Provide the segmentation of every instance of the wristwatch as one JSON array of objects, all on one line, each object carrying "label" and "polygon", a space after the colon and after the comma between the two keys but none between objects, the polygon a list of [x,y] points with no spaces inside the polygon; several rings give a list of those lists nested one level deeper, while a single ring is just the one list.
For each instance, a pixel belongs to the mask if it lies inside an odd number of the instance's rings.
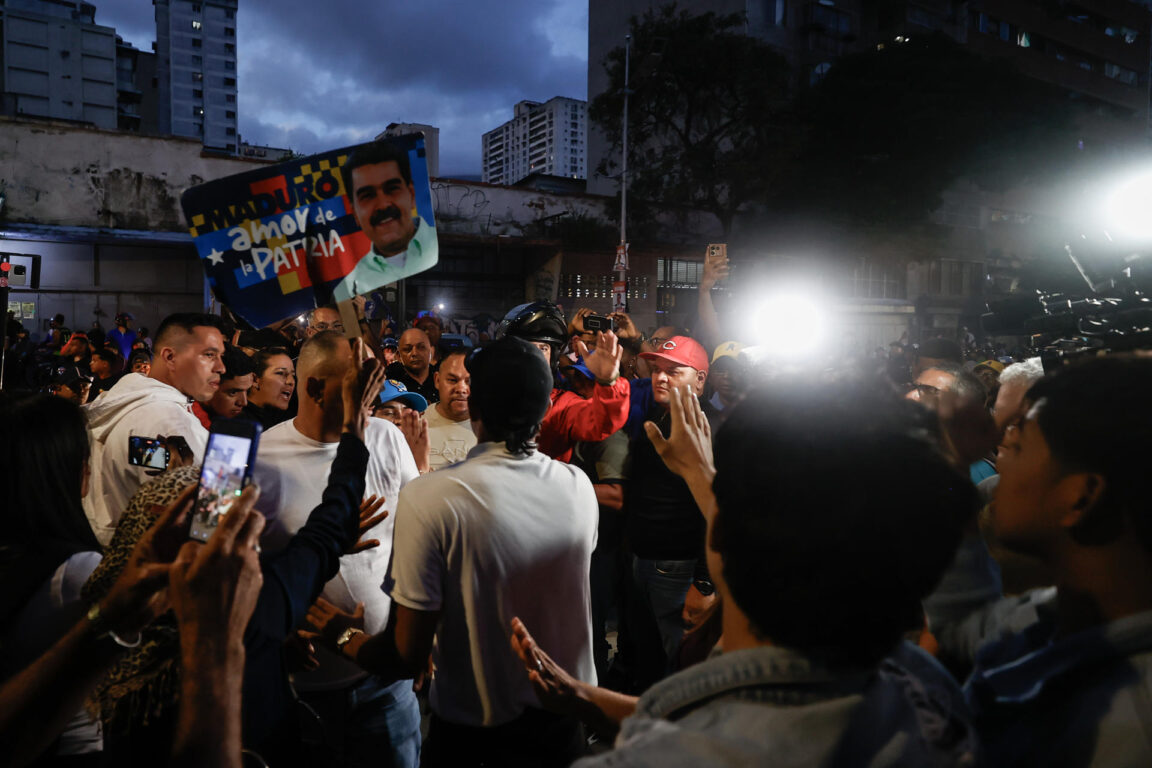
[{"label": "wristwatch", "polygon": [[335,645],[338,652],[342,654],[346,645],[350,642],[353,637],[359,634],[364,634],[364,630],[354,627],[346,628],[336,641]]}]

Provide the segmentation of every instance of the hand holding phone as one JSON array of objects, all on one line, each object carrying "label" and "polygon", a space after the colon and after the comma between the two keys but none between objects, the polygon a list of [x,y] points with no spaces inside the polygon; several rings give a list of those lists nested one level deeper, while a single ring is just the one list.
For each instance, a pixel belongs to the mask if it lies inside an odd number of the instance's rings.
[{"label": "hand holding phone", "polygon": [[152,438],[136,435],[129,435],[128,460],[130,465],[146,467],[151,470],[163,470],[167,468],[170,460],[170,454],[163,437]]},{"label": "hand holding phone", "polygon": [[203,464],[189,532],[190,539],[206,542],[210,536],[250,482],[254,467],[259,436],[262,430],[258,423],[242,419],[218,419],[212,424]]},{"label": "hand holding phone", "polygon": [[614,325],[611,317],[603,316],[592,314],[588,314],[583,319],[583,323],[585,331],[590,332],[605,332],[614,330]]},{"label": "hand holding phone", "polygon": [[709,289],[718,282],[729,277],[729,266],[726,244],[708,244],[703,272],[700,281],[700,285]]}]

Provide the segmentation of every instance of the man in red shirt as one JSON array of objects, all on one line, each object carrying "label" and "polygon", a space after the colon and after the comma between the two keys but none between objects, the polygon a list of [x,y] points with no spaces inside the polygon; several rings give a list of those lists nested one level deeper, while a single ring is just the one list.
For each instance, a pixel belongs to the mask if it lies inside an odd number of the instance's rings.
[{"label": "man in red shirt", "polygon": [[[628,417],[630,398],[629,380],[618,375],[622,351],[615,333],[609,331],[597,333],[596,353],[591,353],[581,340],[575,340],[574,344],[595,381],[590,398],[584,399],[571,392],[554,387],[551,394],[551,406],[543,421],[537,439],[538,450],[551,457],[565,462],[569,461],[575,443],[583,441],[599,442],[623,427]],[[528,341],[542,350],[555,373],[559,362],[560,353],[567,340],[567,324],[561,309],[550,301],[543,300],[517,306],[508,312],[497,330],[497,337],[512,336]]]}]

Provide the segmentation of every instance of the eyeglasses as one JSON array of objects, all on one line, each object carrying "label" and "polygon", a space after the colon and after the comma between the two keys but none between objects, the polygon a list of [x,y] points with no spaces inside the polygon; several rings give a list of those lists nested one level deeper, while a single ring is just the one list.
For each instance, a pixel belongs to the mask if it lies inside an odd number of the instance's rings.
[{"label": "eyeglasses", "polygon": [[942,390],[940,388],[926,384],[912,384],[909,389],[909,393],[916,391],[921,398],[934,398],[939,396]]}]

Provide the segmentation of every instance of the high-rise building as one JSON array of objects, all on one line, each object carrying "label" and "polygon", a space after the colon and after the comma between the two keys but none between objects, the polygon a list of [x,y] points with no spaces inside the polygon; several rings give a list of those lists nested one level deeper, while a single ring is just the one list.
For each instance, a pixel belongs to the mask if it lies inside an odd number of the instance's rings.
[{"label": "high-rise building", "polygon": [[155,62],[156,57],[154,53],[142,51],[116,36],[116,76],[118,129],[125,131],[158,134],[156,107]]},{"label": "high-rise building", "polygon": [[[1022,73],[1065,89],[1107,117],[1116,129],[1146,130],[1152,123],[1149,97],[1150,55],[1149,0],[1079,0],[1073,3],[1044,4],[1025,0],[985,0],[979,3],[960,0],[895,0],[883,3],[867,3],[862,0],[678,0],[677,9],[692,14],[740,14],[747,33],[774,48],[790,62],[799,88],[817,82],[842,55],[901,43],[910,38],[933,33],[943,33],[980,56],[1011,59]],[[610,51],[623,45],[632,19],[666,4],[661,0],[589,0],[588,99],[590,103],[611,86],[603,62]],[[618,179],[596,175],[595,170],[611,151],[603,132],[589,125],[589,191],[609,195],[617,190]],[[633,40],[633,47],[653,43]]]},{"label": "high-rise building", "polygon": [[236,15],[238,0],[154,0],[156,26],[156,74],[158,85],[158,125],[160,132],[202,139],[205,148],[235,153],[237,146],[237,78]]},{"label": "high-rise building", "polygon": [[425,138],[425,154],[429,177],[438,177],[440,173],[439,168],[439,128],[427,124],[411,123],[394,123],[389,124],[383,133],[379,134],[375,139],[380,139],[386,136],[399,136],[416,133],[423,133]]},{"label": "high-rise building", "polygon": [[482,140],[482,180],[487,183],[510,185],[530,175],[538,173],[580,179],[587,179],[587,105],[584,101],[563,97],[555,97],[543,103],[523,101],[516,104],[513,119],[484,134]]},{"label": "high-rise building", "polygon": [[115,29],[95,24],[95,5],[69,0],[0,0],[0,113],[87,122],[104,129],[117,129],[117,44]]}]

